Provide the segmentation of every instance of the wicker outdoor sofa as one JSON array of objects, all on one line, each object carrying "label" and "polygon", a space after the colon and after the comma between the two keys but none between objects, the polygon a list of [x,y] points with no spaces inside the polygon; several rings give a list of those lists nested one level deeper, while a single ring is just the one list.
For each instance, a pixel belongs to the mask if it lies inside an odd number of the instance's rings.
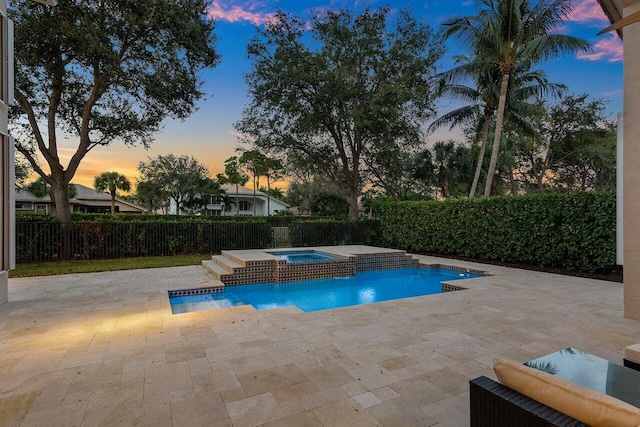
[{"label": "wicker outdoor sofa", "polygon": [[[516,427],[521,426],[525,427],[550,426],[573,427],[588,427],[590,426],[542,403],[489,378],[482,376],[470,381],[470,415],[471,427]],[[640,372],[640,363],[628,359],[625,351],[624,366]]]},{"label": "wicker outdoor sofa", "polygon": [[515,427],[519,426],[544,427],[550,426],[569,427],[581,427],[588,426],[574,419],[486,377],[483,376],[470,381],[470,409],[471,427]]}]

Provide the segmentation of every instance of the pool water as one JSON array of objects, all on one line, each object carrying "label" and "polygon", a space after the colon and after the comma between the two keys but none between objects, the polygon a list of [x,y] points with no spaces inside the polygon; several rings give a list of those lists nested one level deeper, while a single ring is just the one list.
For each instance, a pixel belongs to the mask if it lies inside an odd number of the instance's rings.
[{"label": "pool water", "polygon": [[308,251],[310,252],[277,252],[271,253],[280,258],[285,259],[289,263],[310,262],[325,261],[330,260],[335,258],[329,255]]},{"label": "pool water", "polygon": [[281,284],[268,283],[232,286],[228,286],[220,293],[170,298],[173,314],[244,305],[251,305],[258,310],[263,310],[294,306],[305,312],[309,312],[355,305],[365,304],[424,295],[442,293],[441,282],[477,277],[482,275],[441,268],[427,268],[413,267],[403,269],[360,272],[353,276],[280,283]]}]

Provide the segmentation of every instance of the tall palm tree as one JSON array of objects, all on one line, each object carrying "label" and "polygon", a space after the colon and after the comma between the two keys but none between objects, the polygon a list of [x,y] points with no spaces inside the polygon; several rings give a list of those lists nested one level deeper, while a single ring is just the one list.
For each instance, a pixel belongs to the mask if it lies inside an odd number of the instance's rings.
[{"label": "tall palm tree", "polygon": [[225,175],[218,175],[217,177],[221,183],[228,183],[236,186],[235,202],[236,206],[236,215],[239,215],[239,186],[244,185],[249,181],[249,177],[241,171],[239,159],[237,156],[232,156],[224,161],[225,169]]},{"label": "tall palm tree", "polygon": [[126,191],[127,192],[131,190],[131,185],[129,179],[125,176],[115,171],[110,172],[104,172],[94,178],[94,189],[101,192],[105,191],[109,193],[111,197],[111,213],[115,215],[115,200],[118,190]]},{"label": "tall palm tree", "polygon": [[[430,126],[430,131],[445,125],[452,127],[474,121],[476,134],[480,137],[480,146],[473,180],[469,194],[469,198],[475,197],[484,159],[490,127],[499,103],[500,72],[497,66],[484,60],[465,57],[458,57],[457,62],[461,64],[441,74],[441,91],[451,97],[469,103],[436,119]],[[509,83],[506,113],[517,129],[526,134],[536,133],[526,116],[537,107],[536,100],[549,96],[559,97],[566,91],[566,85],[548,82],[544,72],[540,70],[531,71],[528,64],[520,64],[514,71]],[[470,79],[472,83],[469,87],[464,84]]]},{"label": "tall palm tree", "polygon": [[564,53],[574,53],[590,50],[590,44],[585,40],[575,37],[554,33],[560,29],[563,21],[571,11],[572,2],[562,0],[477,0],[481,9],[477,15],[473,16],[451,18],[444,23],[446,37],[454,37],[471,50],[473,55],[498,66],[500,75],[500,87],[495,129],[490,163],[485,186],[484,196],[488,198],[490,194],[498,158],[510,77],[519,64],[525,64],[531,67],[547,59],[559,56]]}]

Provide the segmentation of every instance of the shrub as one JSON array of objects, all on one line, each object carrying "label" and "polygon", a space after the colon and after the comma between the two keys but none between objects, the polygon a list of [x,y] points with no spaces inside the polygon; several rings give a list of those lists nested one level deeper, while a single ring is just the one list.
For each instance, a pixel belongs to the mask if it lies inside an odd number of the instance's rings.
[{"label": "shrub", "polygon": [[616,264],[616,197],[614,192],[588,193],[531,195],[512,197],[496,197],[479,199],[417,202],[385,202],[376,205],[377,215],[381,223],[382,244],[415,252],[441,253],[490,260],[532,264],[549,267],[558,267],[593,272],[609,270]]}]

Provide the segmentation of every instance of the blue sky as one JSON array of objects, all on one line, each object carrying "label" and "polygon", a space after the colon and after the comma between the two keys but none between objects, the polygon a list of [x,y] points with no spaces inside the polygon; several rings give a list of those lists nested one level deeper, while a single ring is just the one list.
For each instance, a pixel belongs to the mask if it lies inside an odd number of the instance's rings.
[{"label": "blue sky", "polygon": [[[140,147],[128,148],[118,144],[94,149],[83,161],[73,181],[92,186],[93,177],[104,171],[117,170],[135,180],[136,168],[139,162],[159,154],[192,155],[207,166],[213,176],[222,171],[224,160],[235,154],[234,150],[239,144],[234,133],[233,125],[241,116],[243,109],[248,102],[244,74],[249,71],[250,64],[246,57],[246,45],[255,33],[255,27],[263,24],[278,9],[307,18],[313,9],[323,9],[348,7],[357,13],[368,5],[372,7],[388,6],[394,11],[406,9],[438,31],[443,20],[455,15],[473,15],[477,9],[473,0],[383,1],[347,1],[333,0],[316,2],[305,0],[215,0],[210,5],[210,16],[216,20],[217,48],[221,56],[221,63],[214,69],[203,72],[205,98],[198,103],[199,110],[184,122],[168,121],[157,135],[155,141],[148,151]],[[609,25],[596,0],[574,0],[574,14],[566,24],[563,32],[589,40],[595,46],[592,54],[561,58],[542,65],[550,81],[566,83],[571,93],[585,93],[606,100],[611,119],[622,109],[622,44],[614,32],[596,37],[596,32]],[[448,42],[446,53],[439,65],[442,70],[448,68],[454,55],[465,53],[454,42]],[[430,137],[429,142],[458,137],[457,133],[443,130]],[[453,107],[446,99],[439,103],[439,115],[446,112]],[[70,145],[60,156],[68,158],[74,146]]]}]

